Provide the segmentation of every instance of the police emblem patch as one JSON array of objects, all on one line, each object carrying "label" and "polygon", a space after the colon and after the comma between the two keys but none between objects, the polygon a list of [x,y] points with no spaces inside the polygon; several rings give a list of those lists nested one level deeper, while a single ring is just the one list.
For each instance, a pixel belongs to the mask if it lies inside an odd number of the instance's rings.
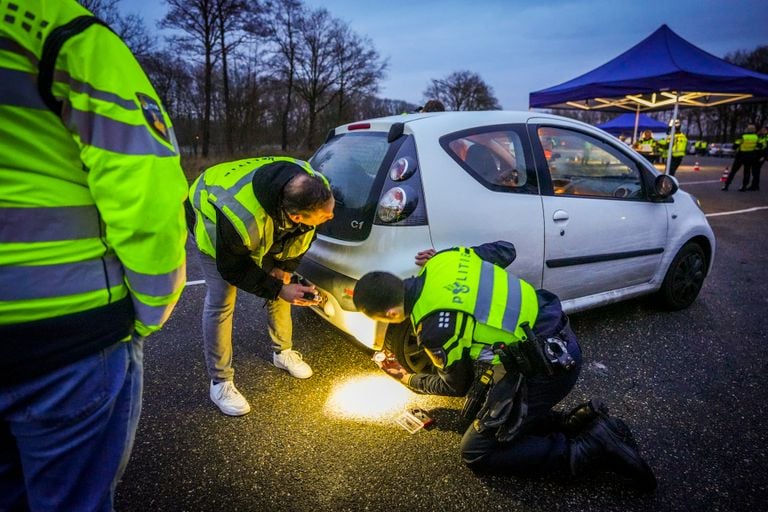
[{"label": "police emblem patch", "polygon": [[153,132],[165,141],[169,143],[171,142],[168,127],[165,122],[161,108],[157,101],[147,95],[140,93],[136,93],[137,98],[141,107],[144,117]]}]

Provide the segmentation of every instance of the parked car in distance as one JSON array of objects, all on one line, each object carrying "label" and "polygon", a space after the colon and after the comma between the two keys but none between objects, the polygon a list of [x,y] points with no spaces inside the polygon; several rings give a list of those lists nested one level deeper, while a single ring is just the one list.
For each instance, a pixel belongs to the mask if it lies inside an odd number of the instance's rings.
[{"label": "parked car in distance", "polygon": [[708,149],[709,156],[726,157],[733,157],[735,154],[735,147],[733,143],[711,143]]},{"label": "parked car in distance", "polygon": [[720,151],[718,155],[718,156],[727,157],[733,157],[735,154],[735,147],[733,143],[725,143],[721,145],[721,147]]},{"label": "parked car in distance", "polygon": [[713,263],[716,239],[696,199],[678,188],[676,179],[659,173],[646,159],[609,134],[578,121],[534,112],[487,111],[410,114],[349,123],[334,129],[310,160],[312,165],[329,178],[336,201],[335,218],[318,228],[318,237],[302,261],[299,272],[317,285],[324,303],[313,309],[322,317],[370,348],[386,344],[412,372],[431,365],[416,343],[408,324],[389,325],[376,323],[355,310],[352,299],[356,280],[369,271],[385,270],[405,278],[419,273],[413,257],[420,249],[468,246],[499,240],[513,242],[518,257],[506,270],[538,287],[549,289],[560,296],[566,312],[575,312],[646,294],[657,294],[659,304],[675,311],[693,303]]}]

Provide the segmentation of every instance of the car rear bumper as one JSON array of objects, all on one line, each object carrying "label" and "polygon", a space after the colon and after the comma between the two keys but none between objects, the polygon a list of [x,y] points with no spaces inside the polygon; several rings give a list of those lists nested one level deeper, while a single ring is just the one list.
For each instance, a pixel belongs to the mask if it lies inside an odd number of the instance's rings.
[{"label": "car rear bumper", "polygon": [[365,346],[377,350],[383,347],[386,324],[377,322],[369,318],[355,309],[352,297],[356,280],[324,266],[305,255],[297,271],[315,285],[323,299],[320,305],[312,307],[312,310],[324,319]]}]

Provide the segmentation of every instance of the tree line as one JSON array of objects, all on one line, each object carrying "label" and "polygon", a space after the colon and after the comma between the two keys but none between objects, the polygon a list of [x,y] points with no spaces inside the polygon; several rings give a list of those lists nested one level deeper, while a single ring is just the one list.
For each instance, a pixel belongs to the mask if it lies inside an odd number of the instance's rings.
[{"label": "tree line", "polygon": [[[118,0],[79,0],[83,5],[106,22],[129,46],[142,64],[174,121],[176,134],[183,151],[207,157],[212,154],[233,155],[264,147],[312,151],[330,128],[353,120],[414,111],[417,106],[401,100],[380,98],[377,94],[389,64],[377,51],[370,39],[357,33],[345,22],[333,16],[325,8],[310,8],[298,0],[165,0],[166,12],[158,25],[171,33],[161,43],[151,33],[140,16],[121,14]],[[442,79],[433,79],[424,92],[425,98],[439,98],[449,110],[476,110],[500,108],[491,88],[475,72],[457,71]]]}]

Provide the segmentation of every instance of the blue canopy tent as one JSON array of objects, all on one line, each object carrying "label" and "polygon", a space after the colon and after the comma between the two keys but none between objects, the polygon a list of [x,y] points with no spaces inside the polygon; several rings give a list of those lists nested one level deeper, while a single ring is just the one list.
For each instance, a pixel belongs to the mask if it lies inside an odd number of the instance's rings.
[{"label": "blue canopy tent", "polygon": [[667,128],[667,124],[656,120],[645,114],[638,115],[627,113],[618,116],[607,122],[596,125],[597,127],[615,135],[628,132],[634,132],[635,134],[640,131],[649,130],[653,132],[665,131]]},{"label": "blue canopy tent", "polygon": [[[673,118],[677,119],[679,106],[708,107],[731,102],[741,102],[768,97],[768,75],[762,74],[739,67],[704,51],[680,37],[665,24],[642,41],[617,57],[593,70],[569,81],[529,94],[529,108],[561,108],[636,112],[674,108]],[[674,122],[671,136],[674,137]]]}]

